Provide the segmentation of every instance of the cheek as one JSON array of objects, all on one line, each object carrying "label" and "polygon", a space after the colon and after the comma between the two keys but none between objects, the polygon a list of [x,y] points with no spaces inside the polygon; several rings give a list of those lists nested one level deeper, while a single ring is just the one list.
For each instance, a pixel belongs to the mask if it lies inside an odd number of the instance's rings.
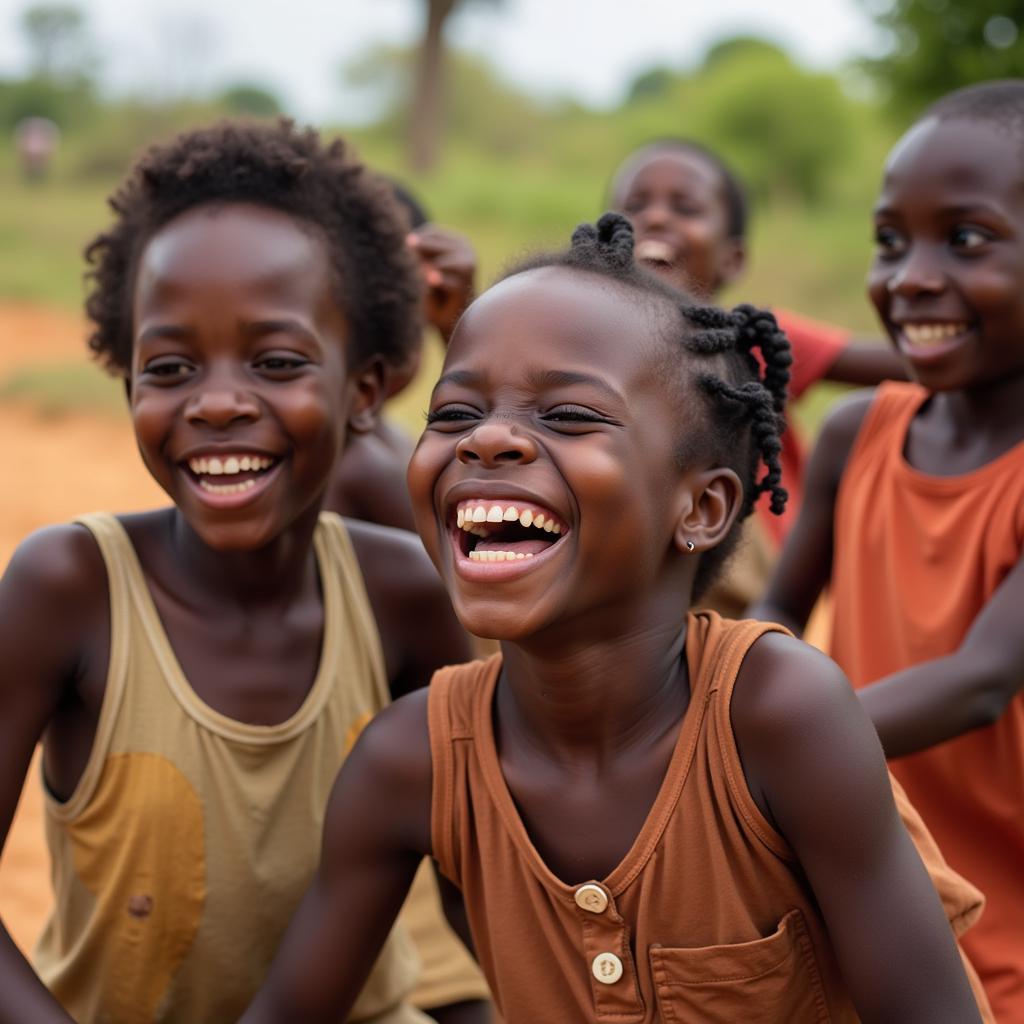
[{"label": "cheek", "polygon": [[445,468],[455,462],[455,439],[442,435],[433,434],[428,431],[422,435],[411,458],[407,473],[407,484],[417,529],[429,550],[437,533],[434,496],[435,487]]}]

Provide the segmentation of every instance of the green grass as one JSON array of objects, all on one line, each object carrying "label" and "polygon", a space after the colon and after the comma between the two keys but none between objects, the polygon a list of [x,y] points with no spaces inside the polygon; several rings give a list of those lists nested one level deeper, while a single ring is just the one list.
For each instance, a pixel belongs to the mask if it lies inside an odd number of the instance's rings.
[{"label": "green grass", "polygon": [[[368,133],[355,139],[366,161],[405,180],[422,198],[436,220],[466,233],[477,249],[480,264],[479,285],[484,288],[508,262],[529,249],[562,245],[576,222],[596,216],[603,206],[608,169],[578,157],[559,165],[556,153],[506,160],[453,146],[439,172],[421,181],[411,177],[401,168],[400,153],[393,143]],[[864,295],[863,280],[870,252],[869,201],[873,183],[855,182],[840,190],[840,199],[815,209],[780,202],[755,212],[747,273],[723,299],[782,306],[865,333],[878,331]],[[81,177],[81,161],[72,148],[57,165],[52,180],[29,186],[16,175],[9,148],[0,147],[0,300],[12,298],[76,309],[82,305],[83,246],[110,221],[105,199],[117,182],[110,173]],[[103,409],[121,400],[100,374],[69,368],[28,370],[0,385],[0,398],[18,397],[49,409],[82,408]],[[430,382],[423,373],[413,394],[402,397],[395,414],[404,425],[418,432]],[[833,393],[819,390],[798,414],[813,425]]]}]

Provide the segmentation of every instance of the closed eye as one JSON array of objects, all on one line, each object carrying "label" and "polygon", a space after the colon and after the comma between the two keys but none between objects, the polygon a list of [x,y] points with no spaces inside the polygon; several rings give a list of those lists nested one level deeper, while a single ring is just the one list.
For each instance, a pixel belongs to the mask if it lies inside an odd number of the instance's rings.
[{"label": "closed eye", "polygon": [[463,405],[446,405],[427,412],[426,419],[428,425],[442,425],[446,424],[463,425],[479,420],[481,416],[480,411],[471,407]]}]

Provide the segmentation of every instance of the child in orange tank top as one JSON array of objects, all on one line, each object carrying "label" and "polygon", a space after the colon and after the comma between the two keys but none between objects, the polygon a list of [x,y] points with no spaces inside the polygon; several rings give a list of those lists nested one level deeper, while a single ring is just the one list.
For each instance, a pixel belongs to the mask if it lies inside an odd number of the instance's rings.
[{"label": "child in orange tank top", "polygon": [[[501,640],[500,656],[438,673],[429,692],[398,701],[368,727],[341,774],[329,806],[320,871],[244,1024],[304,1024],[342,1020],[425,852],[466,900],[458,929],[474,946],[508,1024],[594,1020],[637,1022],[977,1021],[981,1018],[947,918],[960,930],[979,912],[979,895],[949,871],[911,812],[917,849],[900,820],[876,735],[835,663],[772,625],[687,614],[693,597],[712,581],[742,518],[762,493],[781,511],[778,434],[788,372],[788,346],[770,313],[699,306],[636,266],[629,222],[613,213],[577,230],[570,251],[528,262],[471,306],[456,330],[408,476],[418,527],[468,630]],[[945,916],[921,855],[946,896]]]},{"label": "child in orange tank top", "polygon": [[917,383],[888,386],[850,401],[827,421],[812,463],[806,505],[760,614],[799,627],[830,572],[834,603],[833,655],[857,688],[898,777],[953,867],[985,891],[988,908],[963,944],[983,980],[998,1021],[1024,1021],[1024,635],[1019,618],[1024,599],[1024,178],[1019,151],[1024,140],[1024,81],[983,84],[951,94],[926,112],[897,145],[889,158],[875,215],[877,248],[867,284],[878,314]]}]

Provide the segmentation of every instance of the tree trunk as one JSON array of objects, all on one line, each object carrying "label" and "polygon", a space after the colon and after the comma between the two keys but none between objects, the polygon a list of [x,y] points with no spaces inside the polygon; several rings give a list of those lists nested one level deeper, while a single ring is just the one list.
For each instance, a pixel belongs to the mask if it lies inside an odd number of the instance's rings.
[{"label": "tree trunk", "polygon": [[418,58],[411,108],[411,120],[409,138],[411,168],[418,173],[425,173],[434,166],[439,152],[442,123],[443,99],[444,25],[455,4],[455,0],[427,0],[426,27]]}]

